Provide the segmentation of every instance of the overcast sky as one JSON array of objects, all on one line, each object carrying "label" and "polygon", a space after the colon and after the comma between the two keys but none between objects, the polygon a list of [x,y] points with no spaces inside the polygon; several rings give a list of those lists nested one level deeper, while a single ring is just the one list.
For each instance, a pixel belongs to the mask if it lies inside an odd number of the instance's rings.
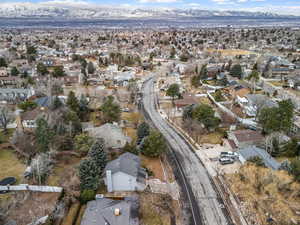
[{"label": "overcast sky", "polygon": [[300,0],[0,0],[0,8],[3,3],[7,5],[22,2],[27,2],[45,5],[77,6],[92,6],[99,5],[130,7],[134,7],[155,8],[159,7],[164,8],[192,8],[207,9],[230,10],[260,11],[269,12],[273,12],[281,14],[285,14],[300,15]]}]

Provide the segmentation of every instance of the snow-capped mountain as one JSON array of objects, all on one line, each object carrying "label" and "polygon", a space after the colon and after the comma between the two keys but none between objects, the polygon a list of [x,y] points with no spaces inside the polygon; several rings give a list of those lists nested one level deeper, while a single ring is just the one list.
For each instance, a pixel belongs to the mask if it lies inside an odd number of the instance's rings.
[{"label": "snow-capped mountain", "polygon": [[230,16],[235,17],[237,16],[242,17],[267,18],[288,17],[272,13],[260,12],[232,11],[218,11],[194,9],[166,9],[162,8],[156,9],[146,9],[123,7],[102,7],[98,6],[92,7],[89,5],[79,5],[75,6],[59,5],[60,6],[28,3],[0,3],[0,17],[11,18],[19,18],[25,17],[30,18],[35,17],[52,18],[82,18],[86,19],[109,18],[165,18],[188,17],[211,17]]}]

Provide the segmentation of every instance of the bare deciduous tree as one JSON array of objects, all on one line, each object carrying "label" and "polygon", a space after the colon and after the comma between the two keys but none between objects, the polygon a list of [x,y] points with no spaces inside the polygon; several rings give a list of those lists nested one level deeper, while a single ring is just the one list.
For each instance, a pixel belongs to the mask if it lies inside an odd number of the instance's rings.
[{"label": "bare deciduous tree", "polygon": [[5,107],[1,107],[0,110],[0,125],[3,129],[4,133],[7,133],[7,126],[13,119],[13,114],[8,110],[9,109]]}]

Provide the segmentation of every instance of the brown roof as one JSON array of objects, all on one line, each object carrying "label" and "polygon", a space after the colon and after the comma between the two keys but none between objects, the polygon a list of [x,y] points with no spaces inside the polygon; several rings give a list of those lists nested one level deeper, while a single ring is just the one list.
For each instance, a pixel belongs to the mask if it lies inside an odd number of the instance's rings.
[{"label": "brown roof", "polygon": [[233,133],[239,142],[247,142],[251,141],[256,142],[262,141],[264,138],[260,133],[260,132],[252,130],[236,130],[238,131],[234,131]]},{"label": "brown roof", "polygon": [[229,139],[228,142],[229,144],[232,149],[236,149],[237,147],[233,140]]},{"label": "brown roof", "polygon": [[45,110],[43,110],[39,107],[36,108],[36,109],[24,112],[21,115],[21,120],[36,120],[38,116],[40,116],[45,113]]},{"label": "brown roof", "polygon": [[240,89],[236,91],[235,90],[235,95],[238,95],[239,97],[243,97],[248,94],[250,93],[250,89],[246,88],[241,88],[243,89]]},{"label": "brown roof", "polygon": [[179,99],[174,101],[175,105],[178,107],[184,107],[189,105],[196,104],[198,103],[196,99],[193,95],[187,95],[187,94],[183,96],[183,99]]}]

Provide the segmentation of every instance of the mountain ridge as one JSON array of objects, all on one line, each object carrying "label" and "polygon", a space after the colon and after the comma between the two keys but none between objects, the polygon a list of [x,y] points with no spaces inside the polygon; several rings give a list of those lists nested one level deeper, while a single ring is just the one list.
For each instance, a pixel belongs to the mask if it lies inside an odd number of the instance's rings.
[{"label": "mountain ridge", "polygon": [[9,18],[34,18],[38,17],[45,18],[68,18],[70,19],[75,18],[82,19],[125,18],[136,18],[134,19],[143,18],[173,18],[196,17],[223,17],[221,16],[238,17],[263,18],[298,18],[297,16],[289,15],[280,15],[275,13],[263,12],[237,11],[231,10],[223,11],[219,10],[191,9],[167,9],[165,8],[153,9],[118,7],[103,7],[99,6],[95,7],[88,6],[61,6],[41,5],[37,5],[30,3],[20,3],[18,4],[6,4],[0,5],[0,17]]}]

